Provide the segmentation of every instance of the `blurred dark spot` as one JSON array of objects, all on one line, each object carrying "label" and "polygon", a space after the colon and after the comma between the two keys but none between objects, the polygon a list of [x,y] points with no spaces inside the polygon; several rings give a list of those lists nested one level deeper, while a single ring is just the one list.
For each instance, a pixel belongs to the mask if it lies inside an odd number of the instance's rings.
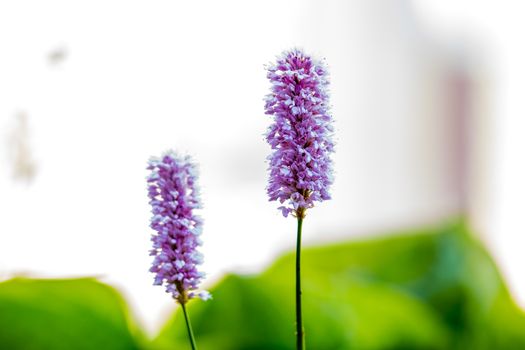
[{"label": "blurred dark spot", "polygon": [[36,164],[33,157],[33,153],[30,144],[30,136],[28,115],[24,112],[18,112],[13,116],[7,141],[8,160],[10,164],[13,179],[17,181],[32,182],[36,174]]},{"label": "blurred dark spot", "polygon": [[61,46],[52,50],[48,53],[47,58],[49,64],[54,66],[62,64],[67,58],[69,54],[67,47],[63,46]]}]

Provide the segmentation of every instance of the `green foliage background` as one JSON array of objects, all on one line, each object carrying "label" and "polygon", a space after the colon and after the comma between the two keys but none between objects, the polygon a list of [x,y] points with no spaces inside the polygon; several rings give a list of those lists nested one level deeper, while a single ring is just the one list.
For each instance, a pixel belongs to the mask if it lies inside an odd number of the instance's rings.
[{"label": "green foliage background", "polygon": [[[504,349],[525,349],[525,314],[515,305],[496,267],[484,248],[472,235],[461,219],[453,223],[412,232],[401,232],[384,238],[303,249],[303,298],[307,348],[312,350],[349,349],[426,349]],[[129,316],[123,300],[115,290],[92,279],[60,280],[34,280],[18,278],[0,284],[0,349],[190,349],[181,311],[177,311],[153,340],[146,339]],[[211,290],[215,299],[207,302],[194,301],[189,304],[189,311],[200,350],[221,350],[294,349],[294,255],[287,253],[261,274],[256,276],[227,275]]]}]

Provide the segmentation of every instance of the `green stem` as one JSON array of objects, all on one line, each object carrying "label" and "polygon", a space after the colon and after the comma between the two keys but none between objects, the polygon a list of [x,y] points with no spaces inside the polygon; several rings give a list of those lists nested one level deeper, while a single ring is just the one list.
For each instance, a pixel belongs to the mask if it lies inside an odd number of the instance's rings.
[{"label": "green stem", "polygon": [[301,211],[297,217],[298,221],[297,234],[296,259],[296,326],[297,344],[296,349],[301,350],[305,349],[304,340],[304,332],[302,320],[302,312],[301,293],[302,295],[301,286],[301,271],[300,267],[301,257],[301,239],[303,216]]},{"label": "green stem", "polygon": [[197,349],[194,337],[193,331],[191,325],[190,320],[187,313],[186,308],[184,303],[181,303],[182,308],[186,323],[188,333],[191,345],[192,350],[196,350]]}]

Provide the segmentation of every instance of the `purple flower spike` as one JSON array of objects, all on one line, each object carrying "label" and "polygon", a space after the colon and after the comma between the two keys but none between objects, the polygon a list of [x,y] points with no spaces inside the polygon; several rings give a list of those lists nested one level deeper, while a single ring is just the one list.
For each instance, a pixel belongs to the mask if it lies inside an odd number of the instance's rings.
[{"label": "purple flower spike", "polygon": [[194,214],[194,210],[201,208],[199,193],[196,182],[197,178],[197,169],[189,156],[182,157],[169,150],[159,158],[150,158],[147,169],[151,172],[147,178],[149,196],[153,214],[150,226],[157,232],[152,236],[153,246],[149,254],[155,257],[150,271],[156,274],[154,282],[155,285],[164,285],[166,289],[179,303],[184,304],[191,298],[198,297],[204,300],[209,299],[210,295],[205,291],[195,293],[204,277],[204,273],[198,271],[196,267],[202,263],[202,255],[197,249],[202,243],[199,237],[202,231],[202,219]]},{"label": "purple flower spike", "polygon": [[274,117],[274,122],[267,131],[266,138],[273,151],[268,158],[270,175],[267,191],[271,201],[279,200],[284,206],[279,207],[285,217],[290,214],[303,217],[306,209],[313,207],[315,201],[330,200],[329,187],[333,183],[331,155],[335,146],[332,141],[333,126],[328,99],[328,74],[324,63],[308,56],[298,49],[289,51],[285,51],[278,59],[276,63],[267,67],[267,76],[272,84],[271,93],[266,96],[265,113]]}]

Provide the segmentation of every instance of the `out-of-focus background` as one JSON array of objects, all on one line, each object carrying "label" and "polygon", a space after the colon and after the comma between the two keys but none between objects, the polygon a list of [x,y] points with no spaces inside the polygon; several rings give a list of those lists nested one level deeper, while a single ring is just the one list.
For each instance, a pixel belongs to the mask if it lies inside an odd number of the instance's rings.
[{"label": "out-of-focus background", "polygon": [[17,276],[40,277],[70,277],[93,276],[120,289],[140,325],[154,335],[173,311],[173,303],[160,287],[153,287],[148,250],[150,246],[149,211],[145,185],[146,159],[169,148],[192,154],[200,164],[205,223],[203,251],[209,287],[227,273],[258,273],[294,245],[295,221],[283,218],[266,196],[266,157],[270,149],[262,137],[271,120],[263,111],[263,96],[270,91],[263,66],[283,50],[297,46],[314,55],[325,58],[332,76],[331,97],[336,131],[335,178],[333,200],[318,205],[305,220],[305,246],[376,236],[441,222],[455,216],[464,216],[495,260],[515,301],[525,307],[525,278],[522,272],[525,224],[521,203],[525,197],[524,136],[525,49],[521,35],[525,29],[521,16],[525,8],[521,2],[380,0],[324,1],[305,0],[227,1],[21,1],[0,3],[0,280]]}]

